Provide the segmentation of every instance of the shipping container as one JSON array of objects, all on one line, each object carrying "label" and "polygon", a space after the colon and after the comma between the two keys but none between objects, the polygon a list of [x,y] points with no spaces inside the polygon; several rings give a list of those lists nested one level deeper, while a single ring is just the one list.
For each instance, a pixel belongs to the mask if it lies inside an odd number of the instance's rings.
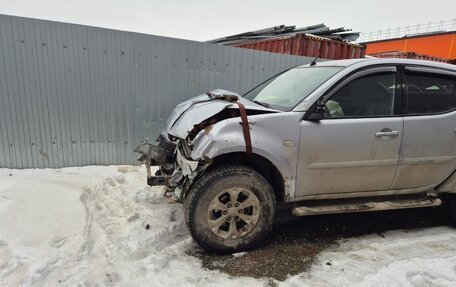
[{"label": "shipping container", "polygon": [[413,52],[408,52],[392,51],[390,52],[384,52],[372,54],[368,55],[373,57],[380,58],[398,58],[415,59],[426,60],[445,63],[449,63],[451,61],[444,59],[426,55]]},{"label": "shipping container", "polygon": [[323,59],[344,59],[363,58],[365,55],[365,45],[333,40],[327,38],[315,36],[310,34],[296,34],[290,36],[267,39],[253,40],[233,44],[234,47],[265,51],[282,54],[315,57],[319,57]]}]

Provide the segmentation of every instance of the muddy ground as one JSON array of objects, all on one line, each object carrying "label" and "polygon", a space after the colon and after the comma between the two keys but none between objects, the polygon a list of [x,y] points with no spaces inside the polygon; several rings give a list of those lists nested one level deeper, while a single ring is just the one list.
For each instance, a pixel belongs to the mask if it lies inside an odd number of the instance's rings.
[{"label": "muddy ground", "polygon": [[285,212],[278,215],[272,232],[260,247],[241,256],[225,255],[216,255],[208,253],[196,246],[193,250],[188,253],[201,259],[205,268],[216,269],[234,276],[248,276],[258,278],[273,278],[281,281],[292,275],[304,272],[308,270],[320,252],[336,246],[342,240],[369,234],[376,234],[382,237],[384,232],[394,230],[408,230],[450,225],[449,219],[442,208],[415,209],[347,214],[312,216],[296,218]]}]

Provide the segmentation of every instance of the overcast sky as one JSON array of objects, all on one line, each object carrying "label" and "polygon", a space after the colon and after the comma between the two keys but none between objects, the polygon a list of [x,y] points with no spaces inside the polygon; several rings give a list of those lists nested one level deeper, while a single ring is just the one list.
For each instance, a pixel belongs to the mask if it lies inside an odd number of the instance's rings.
[{"label": "overcast sky", "polygon": [[152,0],[0,0],[0,14],[15,15],[102,27],[194,40],[207,40],[242,32],[284,24],[288,25],[305,26],[320,23],[324,23],[333,28],[341,26],[362,32],[444,20],[450,20],[456,17],[456,0],[436,0],[432,1],[416,0],[386,0],[380,1],[358,0],[343,0],[335,1],[315,0],[311,1],[303,0],[232,0],[228,1],[208,0],[162,0],[158,1]]}]

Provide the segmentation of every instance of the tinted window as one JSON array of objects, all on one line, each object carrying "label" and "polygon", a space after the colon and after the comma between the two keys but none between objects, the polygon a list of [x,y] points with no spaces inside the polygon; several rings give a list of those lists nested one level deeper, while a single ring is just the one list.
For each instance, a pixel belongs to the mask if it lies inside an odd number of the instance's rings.
[{"label": "tinted window", "polygon": [[313,66],[311,67],[300,67],[291,69],[267,81],[244,95],[244,97],[250,100],[269,105],[271,107],[283,110],[290,110],[314,91],[318,87],[343,68],[341,67],[323,67]]},{"label": "tinted window", "polygon": [[408,105],[408,114],[429,114],[450,111],[456,108],[456,91],[455,86],[456,82],[455,78],[447,77],[438,75],[416,74],[406,74],[407,83]]},{"label": "tinted window", "polygon": [[326,118],[368,117],[384,116],[388,116],[393,114],[394,101],[395,97],[395,73],[383,73],[370,75],[356,79],[346,85],[339,90],[325,103],[326,109]]}]

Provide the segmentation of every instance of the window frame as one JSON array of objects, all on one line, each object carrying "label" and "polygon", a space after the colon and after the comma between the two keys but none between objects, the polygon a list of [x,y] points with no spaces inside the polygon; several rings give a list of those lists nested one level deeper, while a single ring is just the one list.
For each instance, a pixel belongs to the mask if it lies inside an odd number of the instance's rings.
[{"label": "window frame", "polygon": [[447,111],[428,113],[408,113],[408,103],[409,99],[408,90],[408,83],[407,74],[440,77],[447,77],[454,78],[456,85],[456,71],[447,70],[439,68],[416,65],[404,65],[401,69],[401,76],[403,80],[401,86],[404,90],[403,105],[402,113],[404,117],[415,116],[425,116],[440,115],[450,113],[456,111],[456,106],[452,109]]},{"label": "window frame", "polygon": [[324,118],[320,120],[332,120],[351,119],[374,118],[387,118],[400,117],[402,116],[403,94],[402,74],[399,69],[398,65],[392,64],[383,64],[385,65],[380,65],[365,67],[352,72],[340,80],[326,91],[311,107],[304,115],[303,119],[306,120],[310,114],[314,113],[319,105],[319,103],[328,101],[331,97],[348,84],[355,80],[371,75],[378,74],[393,73],[395,77],[395,96],[392,115],[368,116],[346,117],[328,118]]}]

